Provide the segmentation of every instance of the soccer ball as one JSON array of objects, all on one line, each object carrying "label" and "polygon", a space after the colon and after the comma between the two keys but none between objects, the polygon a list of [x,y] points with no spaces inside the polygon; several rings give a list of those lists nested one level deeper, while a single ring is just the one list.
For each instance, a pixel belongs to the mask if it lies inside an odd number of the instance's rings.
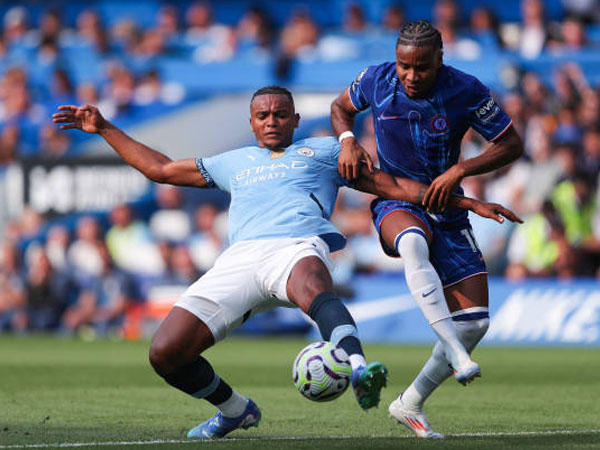
[{"label": "soccer ball", "polygon": [[311,400],[319,402],[331,401],[343,394],[350,384],[352,373],[351,365],[347,353],[341,348],[330,342],[323,341],[311,343],[300,351],[293,364],[293,379],[296,387],[302,395]]}]

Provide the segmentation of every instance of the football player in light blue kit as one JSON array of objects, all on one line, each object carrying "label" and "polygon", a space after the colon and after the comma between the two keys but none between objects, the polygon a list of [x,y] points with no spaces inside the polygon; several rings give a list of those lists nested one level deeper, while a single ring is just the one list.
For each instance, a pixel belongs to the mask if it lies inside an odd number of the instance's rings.
[{"label": "football player in light blue kit", "polygon": [[[390,414],[421,438],[440,438],[444,437],[432,430],[423,411],[424,400],[452,373],[460,383],[466,384],[481,375],[479,365],[470,359],[470,354],[485,333],[489,324],[487,274],[484,261],[475,241],[465,210],[445,209],[450,195],[463,193],[459,185],[462,178],[495,170],[517,159],[523,153],[523,147],[510,118],[492,98],[488,89],[473,77],[442,63],[442,40],[439,32],[427,21],[418,21],[406,25],[401,31],[396,46],[396,61],[369,67],[359,74],[353,83],[332,104],[331,121],[342,145],[339,161],[340,173],[350,180],[357,177],[362,159],[372,168],[370,157],[355,140],[351,132],[357,112],[371,108],[381,170],[392,175],[414,179],[430,185],[421,206],[380,198],[370,205],[385,253],[404,259],[406,281],[413,296],[439,339],[431,357],[413,383],[389,407]],[[492,144],[479,156],[459,163],[461,140],[470,126]]]},{"label": "football player in light blue kit", "polygon": [[[231,193],[229,216],[230,247],[218,258],[213,268],[189,287],[169,313],[154,337],[150,349],[150,361],[157,373],[173,386],[197,398],[204,398],[220,410],[215,416],[190,430],[189,438],[220,438],[234,430],[258,425],[262,413],[253,401],[239,394],[215,373],[209,362],[199,354],[224,338],[252,315],[279,306],[298,306],[316,322],[324,339],[336,343],[348,353],[352,367],[352,383],[358,402],[364,410],[378,405],[382,387],[386,384],[387,370],[382,363],[366,363],[353,319],[339,299],[333,293],[330,252],[343,248],[346,238],[329,222],[339,187],[349,183],[338,174],[337,162],[340,146],[334,138],[315,138],[292,143],[293,133],[299,121],[290,92],[277,86],[259,89],[252,97],[250,124],[259,145],[245,147],[212,157],[176,161],[134,140],[103,118],[94,106],[61,106],[52,119],[64,129],[77,129],[101,135],[125,161],[156,182],[204,188],[213,186]],[[371,173],[365,170],[365,177],[356,181],[356,187],[383,196],[419,202],[427,189],[417,181],[397,179],[381,172]],[[483,216],[502,221],[501,214],[514,221],[516,217],[500,206],[455,196],[451,201],[454,206],[472,209]]]}]

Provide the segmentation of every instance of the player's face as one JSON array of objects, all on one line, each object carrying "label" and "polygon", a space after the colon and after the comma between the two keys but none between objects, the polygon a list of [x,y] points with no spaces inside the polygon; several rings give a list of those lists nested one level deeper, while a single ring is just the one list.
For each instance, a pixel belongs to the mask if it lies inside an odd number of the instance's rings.
[{"label": "player's face", "polygon": [[421,98],[426,96],[434,86],[436,79],[438,70],[442,64],[442,53],[441,49],[430,46],[424,46],[420,47],[400,45],[396,49],[396,69],[398,77],[405,91],[406,95],[410,98]]},{"label": "player's face", "polygon": [[250,105],[251,116],[250,123],[252,130],[255,135],[259,147],[267,148],[271,150],[276,150],[290,146],[293,140],[294,129],[298,127],[300,116],[296,113],[293,105],[285,95],[277,94],[266,94],[257,96]]}]

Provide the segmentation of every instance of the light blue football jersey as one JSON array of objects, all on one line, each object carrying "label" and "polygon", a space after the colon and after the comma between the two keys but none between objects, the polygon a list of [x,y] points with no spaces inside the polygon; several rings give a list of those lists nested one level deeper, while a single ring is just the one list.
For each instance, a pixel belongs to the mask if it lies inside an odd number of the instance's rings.
[{"label": "light blue football jersey", "polygon": [[256,146],[244,147],[207,158],[198,158],[196,162],[199,170],[212,188],[216,187],[231,194],[229,213],[229,239],[231,244],[241,241],[276,238],[322,236],[333,252],[345,246],[345,238],[329,220],[334,208],[339,187],[350,184],[338,173],[337,163],[341,147],[334,137],[319,137],[298,141],[287,147],[283,153],[278,153]]}]

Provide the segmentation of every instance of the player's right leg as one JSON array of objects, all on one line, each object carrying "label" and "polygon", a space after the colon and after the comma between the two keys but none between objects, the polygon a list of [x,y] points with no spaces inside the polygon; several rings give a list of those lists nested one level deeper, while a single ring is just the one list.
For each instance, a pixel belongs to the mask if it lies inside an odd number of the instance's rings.
[{"label": "player's right leg", "polygon": [[258,425],[261,417],[261,412],[251,399],[241,396],[216,374],[210,363],[199,354],[214,344],[214,337],[207,324],[190,312],[182,308],[175,306],[160,326],[153,339],[150,349],[149,358],[154,369],[170,385],[198,399],[204,399],[218,408],[219,412],[209,420],[190,430],[188,437],[192,438],[209,439],[220,438],[238,428],[246,428]]},{"label": "player's right leg", "polygon": [[431,327],[438,337],[447,357],[453,368],[456,380],[464,384],[480,374],[479,366],[472,361],[456,332],[446,300],[440,277],[430,261],[429,246],[430,231],[421,220],[406,211],[396,210],[387,215],[380,224],[381,236],[387,246],[396,250],[403,259],[406,281],[412,295]]},{"label": "player's right leg", "polygon": [[330,341],[345,350],[349,356],[352,369],[352,383],[359,406],[365,410],[378,406],[380,399],[380,391],[387,384],[388,372],[386,367],[380,362],[374,362],[367,364],[354,320],[345,306],[333,292],[333,283],[328,269],[322,259],[323,255],[305,256],[295,263],[290,273],[287,283],[287,297],[315,321],[324,340]]}]

